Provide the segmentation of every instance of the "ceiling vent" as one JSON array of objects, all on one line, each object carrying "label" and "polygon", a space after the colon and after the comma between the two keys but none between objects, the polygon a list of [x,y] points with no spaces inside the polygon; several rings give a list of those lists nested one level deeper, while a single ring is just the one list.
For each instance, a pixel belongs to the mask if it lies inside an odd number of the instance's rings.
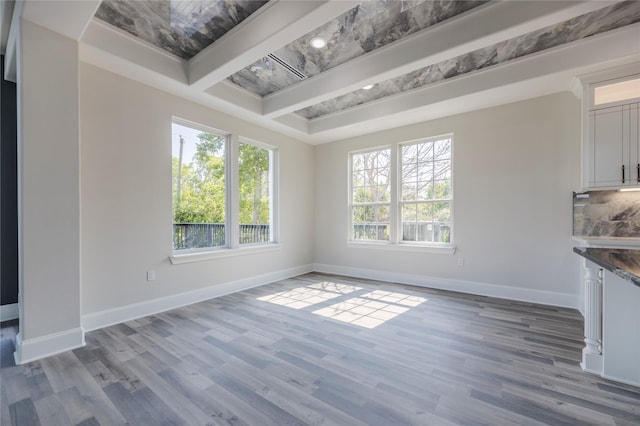
[{"label": "ceiling vent", "polygon": [[272,53],[271,53],[267,55],[270,59],[282,66],[290,73],[297,77],[298,79],[303,80],[307,79],[309,77],[297,69],[289,64],[285,61],[276,55]]}]

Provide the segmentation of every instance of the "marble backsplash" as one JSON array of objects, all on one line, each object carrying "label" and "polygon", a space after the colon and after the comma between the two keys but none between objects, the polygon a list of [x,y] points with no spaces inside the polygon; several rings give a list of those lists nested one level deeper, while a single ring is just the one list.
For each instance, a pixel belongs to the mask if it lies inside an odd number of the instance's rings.
[{"label": "marble backsplash", "polygon": [[591,237],[640,238],[640,192],[621,192],[614,190],[592,191],[581,193],[573,193],[573,235],[581,237]]}]

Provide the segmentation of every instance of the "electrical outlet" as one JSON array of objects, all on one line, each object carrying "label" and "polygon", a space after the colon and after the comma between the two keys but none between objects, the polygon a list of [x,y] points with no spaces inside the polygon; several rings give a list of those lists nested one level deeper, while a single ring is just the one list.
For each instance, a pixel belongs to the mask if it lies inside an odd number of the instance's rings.
[{"label": "electrical outlet", "polygon": [[156,279],[156,275],[155,270],[150,270],[148,271],[147,272],[147,281],[154,281]]},{"label": "electrical outlet", "polygon": [[462,257],[458,257],[457,262],[457,263],[459,267],[463,267],[465,263],[465,259]]}]

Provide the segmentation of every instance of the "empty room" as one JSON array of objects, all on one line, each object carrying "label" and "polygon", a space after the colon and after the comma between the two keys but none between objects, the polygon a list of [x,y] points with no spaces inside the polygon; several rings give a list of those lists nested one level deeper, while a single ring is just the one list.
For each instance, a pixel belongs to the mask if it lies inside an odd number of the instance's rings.
[{"label": "empty room", "polygon": [[640,423],[640,1],[278,0],[0,0],[2,75],[0,114],[0,424],[5,425],[593,425],[632,426]]}]

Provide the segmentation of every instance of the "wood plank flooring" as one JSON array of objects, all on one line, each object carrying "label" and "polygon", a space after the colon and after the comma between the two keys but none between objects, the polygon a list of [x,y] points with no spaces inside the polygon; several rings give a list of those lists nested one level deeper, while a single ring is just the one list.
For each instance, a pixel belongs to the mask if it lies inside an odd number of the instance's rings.
[{"label": "wood plank flooring", "polygon": [[18,367],[12,364],[16,323],[4,323],[1,330],[1,401],[0,424],[5,425],[405,425],[640,425],[640,389],[608,381],[581,371],[582,317],[574,310],[321,274],[306,275],[88,333],[85,347]]}]

